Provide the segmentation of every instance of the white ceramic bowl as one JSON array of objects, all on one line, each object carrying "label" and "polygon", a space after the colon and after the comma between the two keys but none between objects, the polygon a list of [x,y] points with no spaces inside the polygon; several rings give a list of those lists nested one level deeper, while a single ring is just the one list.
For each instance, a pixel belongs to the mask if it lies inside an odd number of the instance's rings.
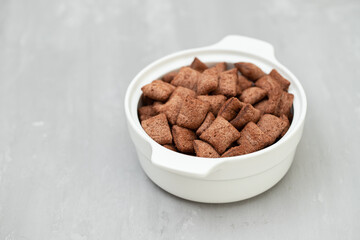
[{"label": "white ceramic bowl", "polygon": [[[223,203],[237,201],[249,198],[259,194],[274,186],[287,172],[293,160],[297,146],[302,135],[307,105],[305,93],[299,81],[291,72],[276,60],[273,46],[266,42],[251,38],[231,35],[226,37],[216,44],[206,47],[181,51],[162,58],[154,62],[141,71],[132,81],[127,90],[125,100],[125,110],[129,132],[136,148],[141,165],[148,176],[152,181],[163,189],[179,197],[193,201],[211,203]],[[246,155],[224,158],[201,158],[178,153],[161,146],[150,138],[142,128],[137,113],[138,105],[141,94],[141,87],[169,72],[191,63],[195,56],[205,62],[223,62],[232,63],[244,61],[256,64],[266,72],[270,72],[273,68],[277,69],[281,74],[291,82],[289,92],[295,95],[293,104],[294,114],[293,120],[289,130],[278,142],[262,150]]]}]

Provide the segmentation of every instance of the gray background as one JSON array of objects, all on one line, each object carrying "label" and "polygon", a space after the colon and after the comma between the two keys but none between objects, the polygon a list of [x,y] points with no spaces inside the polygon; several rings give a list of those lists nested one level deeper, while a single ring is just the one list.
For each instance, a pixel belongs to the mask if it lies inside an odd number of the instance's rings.
[{"label": "gray background", "polygon": [[[257,2],[221,1],[179,1],[175,2],[165,1],[65,0],[7,1],[0,1],[0,239],[69,239],[73,240],[112,239],[360,239],[359,207],[360,197],[359,157],[360,113],[360,1],[294,1],[278,0]],[[168,194],[157,187],[145,176],[138,163],[134,147],[129,138],[124,116],[123,101],[126,89],[135,74],[152,61],[175,51],[212,44],[229,34],[239,34],[266,40],[275,46],[277,56],[302,82],[308,96],[308,112],[304,134],[293,165],[283,180],[271,190],[255,198],[237,203],[217,205],[200,204],[182,200]]]}]

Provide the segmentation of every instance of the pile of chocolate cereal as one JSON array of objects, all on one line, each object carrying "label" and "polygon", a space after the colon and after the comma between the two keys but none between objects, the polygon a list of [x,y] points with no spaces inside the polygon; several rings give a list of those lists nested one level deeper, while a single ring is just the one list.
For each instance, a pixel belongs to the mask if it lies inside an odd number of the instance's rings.
[{"label": "pile of chocolate cereal", "polygon": [[139,117],[142,127],[149,136],[158,143],[169,149],[186,154],[212,158],[237,156],[257,151],[274,143],[288,131],[292,117],[292,106],[294,95],[288,92],[290,82],[282,76],[274,69],[268,74],[264,73],[261,69],[252,63],[244,62],[235,63],[233,69],[227,69],[227,64],[222,62],[209,67],[197,58],[190,65],[183,67],[178,71],[171,72],[156,80],[142,87],[143,96],[141,100],[142,106],[138,109]]}]

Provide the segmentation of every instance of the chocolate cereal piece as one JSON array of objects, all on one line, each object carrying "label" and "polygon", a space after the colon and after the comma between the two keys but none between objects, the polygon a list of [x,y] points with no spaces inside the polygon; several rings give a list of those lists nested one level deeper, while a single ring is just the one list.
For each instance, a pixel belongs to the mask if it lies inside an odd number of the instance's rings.
[{"label": "chocolate cereal piece", "polygon": [[254,123],[253,122],[249,122],[243,129],[240,133],[240,138],[236,142],[240,145],[239,146],[229,149],[226,153],[221,156],[223,157],[227,157],[246,154],[254,152],[264,148],[269,145],[270,145],[270,138]]},{"label": "chocolate cereal piece", "polygon": [[215,115],[214,117],[213,113],[209,112],[206,117],[205,119],[199,128],[197,129],[196,134],[199,136],[210,126],[215,119]]},{"label": "chocolate cereal piece", "polygon": [[167,145],[163,145],[164,147],[168,149],[173,151],[177,151],[174,145],[170,144],[165,144]]},{"label": "chocolate cereal piece", "polygon": [[205,70],[199,77],[199,79],[197,85],[197,94],[202,95],[208,94],[213,91],[217,89],[218,85],[218,73],[216,68],[212,68]]},{"label": "chocolate cereal piece", "polygon": [[[155,101],[153,104],[153,107],[161,105],[165,104],[159,101]],[[156,112],[156,109],[155,110]]]},{"label": "chocolate cereal piece", "polygon": [[214,93],[224,95],[228,97],[232,97],[237,95],[237,72],[236,68],[234,68],[221,73],[220,72],[219,78],[219,82],[218,87],[215,91]]},{"label": "chocolate cereal piece", "polygon": [[154,106],[154,108],[157,112],[164,113],[165,113],[169,121],[172,125],[176,124],[176,121],[182,105],[184,101],[184,100],[187,96],[194,97],[196,96],[196,94],[193,90],[189,89],[180,86],[175,89],[169,99],[166,103],[162,105],[158,105]]},{"label": "chocolate cereal piece", "polygon": [[180,86],[191,89],[195,91],[196,91],[197,83],[200,73],[197,71],[189,67],[184,67],[180,69],[178,73],[171,82],[174,86]]},{"label": "chocolate cereal piece", "polygon": [[195,57],[193,61],[190,66],[193,69],[199,72],[203,72],[205,70],[209,68],[205,65],[207,64],[205,64],[196,57]]},{"label": "chocolate cereal piece", "polygon": [[154,109],[153,105],[149,105],[147,106],[143,106],[138,109],[138,113],[140,120],[141,121],[151,118],[153,116],[157,115],[157,111]]},{"label": "chocolate cereal piece", "polygon": [[175,124],[172,128],[172,132],[174,141],[176,147],[180,152],[187,153],[194,153],[193,141],[196,139],[196,136],[194,132],[186,128],[181,127],[176,125]]},{"label": "chocolate cereal piece", "polygon": [[240,137],[240,134],[235,127],[230,124],[227,120],[220,116],[218,116],[210,126],[200,135],[200,139],[201,139],[211,144],[219,154],[221,154],[235,141]]},{"label": "chocolate cereal piece", "polygon": [[246,154],[246,148],[243,146],[235,146],[233,147],[232,147],[222,154],[221,157],[230,157],[242,155]]},{"label": "chocolate cereal piece", "polygon": [[[271,76],[267,75],[265,75],[255,82],[255,84],[256,86],[261,88],[267,91],[269,93],[267,94],[278,93],[282,93],[282,91],[281,87],[278,82],[274,80]],[[278,94],[279,96],[281,95],[279,94]]]},{"label": "chocolate cereal piece", "polygon": [[254,104],[258,102],[264,98],[267,94],[267,93],[265,90],[258,87],[251,87],[244,90],[239,98],[240,100],[241,101],[245,103]]},{"label": "chocolate cereal piece", "polygon": [[268,136],[260,130],[258,126],[254,123],[253,122],[249,122],[243,129],[240,133],[240,137],[237,141],[239,145],[235,147],[231,148],[222,155],[221,157],[230,157],[235,156],[242,155],[254,152],[264,148],[270,144],[270,140]]},{"label": "chocolate cereal piece", "polygon": [[279,73],[278,72],[276,69],[273,69],[270,73],[269,75],[278,82],[281,87],[284,91],[288,91],[289,85],[290,87],[290,82],[286,79]]},{"label": "chocolate cereal piece", "polygon": [[141,122],[141,124],[146,133],[150,136],[153,140],[162,145],[167,144],[171,144],[172,142],[172,136],[171,134],[169,125],[165,114],[159,114],[155,116],[145,120]]},{"label": "chocolate cereal piece", "polygon": [[243,76],[252,81],[255,81],[265,75],[265,73],[258,67],[254,64],[246,62],[240,62],[234,64],[236,68],[240,71]]},{"label": "chocolate cereal piece", "polygon": [[244,90],[253,86],[253,82],[250,81],[243,76],[242,75],[238,75],[237,84],[237,95],[241,95]]},{"label": "chocolate cereal piece", "polygon": [[170,72],[166,74],[162,77],[162,80],[165,82],[170,83],[177,74],[177,71],[173,71],[171,72]]},{"label": "chocolate cereal piece", "polygon": [[[226,151],[221,157],[230,157],[242,155],[254,152],[262,149],[269,145],[268,139],[269,137],[260,131],[258,133],[258,129],[254,128],[249,130],[247,128],[247,132],[242,133],[241,134],[241,139],[242,144],[238,146],[233,147]],[[249,133],[248,131],[252,131],[252,133]],[[252,135],[253,132],[256,135]],[[243,135],[244,137],[243,139],[242,137]]]},{"label": "chocolate cereal piece", "polygon": [[218,73],[220,73],[226,71],[227,67],[225,62],[222,62],[218,63],[213,67],[216,68]]},{"label": "chocolate cereal piece", "polygon": [[166,103],[162,105],[154,106],[154,108],[157,112],[166,114],[167,118],[171,124],[175,124],[184,99],[180,96],[179,95],[175,95],[171,97],[170,98]]},{"label": "chocolate cereal piece", "polygon": [[267,75],[261,78],[255,82],[255,85],[267,91],[268,98],[269,100],[265,113],[274,114],[278,106],[283,91],[278,83],[271,76]]},{"label": "chocolate cereal piece", "polygon": [[242,107],[243,107],[244,103],[241,103],[237,98],[233,97],[229,99],[223,104],[218,113],[218,116],[221,116],[228,121],[229,121],[236,117],[236,116]]},{"label": "chocolate cereal piece", "polygon": [[173,94],[170,97],[170,98],[174,96],[179,96],[184,99],[188,96],[195,97],[196,97],[196,92],[190,89],[180,86],[176,87],[174,91],[173,90]]},{"label": "chocolate cereal piece", "polygon": [[267,99],[263,100],[255,104],[254,107],[255,108],[259,110],[260,110],[261,115],[265,114],[265,112],[269,107],[270,102],[268,101],[270,100]]},{"label": "chocolate cereal piece", "polygon": [[270,137],[270,144],[274,143],[278,137],[279,137],[286,127],[287,125],[286,121],[283,120],[273,115],[269,114],[266,114],[262,116],[257,124],[260,129],[267,135]]},{"label": "chocolate cereal piece", "polygon": [[281,137],[283,137],[286,133],[288,130],[290,126],[290,122],[288,118],[287,118],[284,114],[280,116],[280,119],[283,120],[286,125],[286,126],[282,132],[280,136]]},{"label": "chocolate cereal piece", "polygon": [[199,127],[205,118],[210,108],[210,104],[207,102],[202,101],[199,99],[193,98],[189,96],[187,97],[186,97],[182,105],[176,121],[177,125],[191,129],[195,130]]},{"label": "chocolate cereal piece", "polygon": [[174,90],[175,88],[174,86],[161,80],[154,80],[153,82],[142,87],[141,90],[142,90],[144,95],[154,100],[159,101],[166,101]]},{"label": "chocolate cereal piece", "polygon": [[154,102],[154,100],[147,97],[142,93],[140,98],[140,102],[141,102],[143,106],[152,105]]},{"label": "chocolate cereal piece", "polygon": [[245,126],[248,122],[252,122],[256,123],[260,118],[261,114],[259,110],[255,109],[251,104],[246,104],[241,110],[235,118],[230,122],[235,128],[240,129]]},{"label": "chocolate cereal piece", "polygon": [[213,113],[215,115],[217,115],[220,109],[226,101],[227,99],[225,96],[221,95],[200,95],[196,97],[201,100],[209,103],[210,104],[210,108],[209,111]]},{"label": "chocolate cereal piece", "polygon": [[243,91],[248,88],[252,87],[253,86],[253,82],[249,81],[248,79],[241,75],[238,75],[238,79],[237,84],[241,89]]},{"label": "chocolate cereal piece", "polygon": [[236,90],[237,96],[240,96],[242,94],[242,90],[239,84],[237,82],[236,86]]},{"label": "chocolate cereal piece", "polygon": [[291,110],[293,103],[294,95],[283,91],[278,105],[276,110],[275,113],[276,116],[280,116],[284,114],[286,116],[290,119],[291,119],[291,114],[292,116]]},{"label": "chocolate cereal piece", "polygon": [[203,141],[199,140],[194,140],[193,145],[194,145],[194,149],[196,154],[196,156],[200,157],[211,158],[216,158],[220,157],[220,156],[213,147],[209,144]]}]

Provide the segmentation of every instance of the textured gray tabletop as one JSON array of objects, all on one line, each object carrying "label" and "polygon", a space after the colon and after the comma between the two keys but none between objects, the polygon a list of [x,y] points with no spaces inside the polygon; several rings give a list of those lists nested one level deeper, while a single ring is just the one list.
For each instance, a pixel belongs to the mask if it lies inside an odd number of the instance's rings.
[{"label": "textured gray tabletop", "polygon": [[[176,1],[61,0],[57,1],[34,0],[0,1],[0,239],[56,240],[129,239],[360,239],[360,176],[360,81],[360,1],[295,1],[277,0],[257,2],[221,1]],[[129,138],[124,116],[123,101],[126,89],[135,74],[152,61],[175,51],[212,44],[229,34],[238,34],[262,39],[274,45],[278,59],[290,69],[302,82],[308,97],[308,111],[304,133],[291,169],[282,181],[269,191],[250,200],[229,204],[215,205],[194,203],[171,196],[154,185],[145,175],[138,162],[134,147]]]}]

